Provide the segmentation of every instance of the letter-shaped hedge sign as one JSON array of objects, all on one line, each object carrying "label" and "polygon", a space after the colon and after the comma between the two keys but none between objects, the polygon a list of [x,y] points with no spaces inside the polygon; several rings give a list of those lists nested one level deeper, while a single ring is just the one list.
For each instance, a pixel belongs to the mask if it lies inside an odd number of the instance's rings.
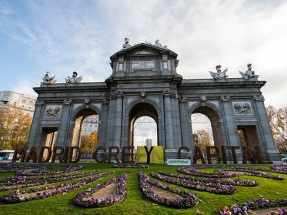
[{"label": "letter-shaped hedge sign", "polygon": [[148,163],[159,164],[163,164],[164,162],[164,151],[162,146],[138,146],[137,149],[137,163]]}]

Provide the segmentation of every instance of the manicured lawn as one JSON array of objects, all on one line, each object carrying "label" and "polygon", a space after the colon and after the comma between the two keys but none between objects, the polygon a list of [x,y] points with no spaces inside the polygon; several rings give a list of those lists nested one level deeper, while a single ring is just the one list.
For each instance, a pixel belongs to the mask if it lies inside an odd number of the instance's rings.
[{"label": "manicured lawn", "polygon": [[[15,214],[34,214],[32,215],[41,214],[62,214],[60,215],[69,214],[118,214],[158,214],[196,214],[196,210],[203,211],[205,215],[213,215],[218,213],[221,208],[221,205],[229,206],[235,203],[242,204],[250,199],[257,199],[263,197],[270,199],[287,198],[287,191],[286,186],[287,174],[280,174],[285,180],[277,180],[252,176],[240,176],[240,178],[253,180],[257,181],[259,185],[255,187],[251,187],[237,186],[238,192],[231,195],[225,195],[215,194],[199,191],[186,189],[193,193],[196,193],[197,197],[202,201],[198,205],[190,209],[174,209],[158,205],[142,198],[139,188],[138,172],[143,172],[149,175],[152,172],[158,173],[161,170],[165,172],[177,173],[176,170],[181,167],[177,166],[157,165],[150,164],[148,169],[122,168],[112,168],[116,172],[115,174],[96,181],[84,187],[65,194],[35,201],[31,201],[14,204],[0,204],[0,214],[10,215]],[[82,208],[71,205],[71,201],[75,194],[84,191],[89,187],[93,187],[99,183],[106,181],[110,178],[119,175],[125,171],[129,172],[126,185],[127,193],[125,200],[121,203],[107,207],[99,208]],[[82,163],[85,167],[82,171],[90,171],[97,170],[102,171],[107,170],[111,170],[111,164]],[[7,195],[10,191],[0,191],[0,197]],[[201,169],[198,171],[213,172],[214,168],[208,169]],[[184,190],[186,188],[166,183],[170,186]],[[9,175],[14,175],[11,173],[1,173],[0,178]],[[269,169],[270,165],[262,165],[253,167],[263,167]],[[271,174],[278,175],[278,173],[269,173]]]}]

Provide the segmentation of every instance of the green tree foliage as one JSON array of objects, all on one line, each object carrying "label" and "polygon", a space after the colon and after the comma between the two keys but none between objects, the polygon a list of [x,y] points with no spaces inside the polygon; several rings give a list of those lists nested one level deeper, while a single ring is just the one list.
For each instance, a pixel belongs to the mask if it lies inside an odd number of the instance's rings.
[{"label": "green tree foliage", "polygon": [[267,114],[268,116],[269,122],[272,132],[273,136],[276,146],[280,153],[287,153],[287,109],[285,108],[281,108],[277,109],[272,106],[268,106],[266,109]]},{"label": "green tree foliage", "polygon": [[14,149],[17,147],[24,147],[27,141],[29,133],[32,120],[32,118],[24,113],[22,109],[13,106],[7,105],[8,106],[1,107],[0,110],[0,149]]},{"label": "green tree foliage", "polygon": [[242,146],[246,146],[246,142],[244,134],[244,131],[242,130],[238,130],[238,135],[241,147]]},{"label": "green tree foliage", "polygon": [[96,132],[93,132],[89,135],[85,135],[81,136],[81,145],[80,147],[83,153],[92,152],[94,150],[95,150],[97,142],[98,132],[99,131],[94,131]]}]

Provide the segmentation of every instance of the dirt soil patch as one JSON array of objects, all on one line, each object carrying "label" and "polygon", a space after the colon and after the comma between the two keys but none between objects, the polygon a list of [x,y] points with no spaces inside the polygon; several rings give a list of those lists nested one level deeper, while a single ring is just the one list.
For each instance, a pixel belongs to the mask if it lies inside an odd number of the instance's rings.
[{"label": "dirt soil patch", "polygon": [[87,198],[88,200],[93,198],[96,199],[104,198],[108,198],[115,194],[116,192],[116,183],[113,183],[101,189],[94,193],[92,194],[94,195],[90,196]]},{"label": "dirt soil patch", "polygon": [[[269,208],[257,210],[250,211],[250,213],[248,214],[253,215],[271,215],[271,212],[275,212],[279,211],[277,210],[282,208],[279,207],[271,207],[273,208]],[[273,213],[275,214],[277,213]]]},{"label": "dirt soil patch", "polygon": [[245,172],[235,171],[223,171],[225,172],[229,175],[228,176],[234,175],[235,174],[239,176],[246,174]]},{"label": "dirt soil patch", "polygon": [[166,197],[168,200],[178,198],[182,199],[183,198],[179,195],[172,192],[170,192],[166,190],[156,187],[151,188],[154,190],[155,194],[156,194],[161,197],[166,196]]}]

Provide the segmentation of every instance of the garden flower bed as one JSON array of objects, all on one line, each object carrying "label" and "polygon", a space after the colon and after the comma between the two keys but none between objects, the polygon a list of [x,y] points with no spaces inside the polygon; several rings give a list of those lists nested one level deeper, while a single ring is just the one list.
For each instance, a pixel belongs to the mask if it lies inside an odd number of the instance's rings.
[{"label": "garden flower bed", "polygon": [[[196,205],[199,201],[199,200],[196,196],[196,195],[189,192],[176,189],[169,186],[165,184],[162,184],[154,180],[150,180],[148,176],[141,172],[137,175],[139,176],[140,186],[141,193],[142,193],[144,197],[150,200],[155,203],[170,207],[177,208],[190,208]],[[153,187],[154,186],[164,190],[167,190],[168,192],[176,194],[176,197],[173,198],[167,198],[166,195],[160,196],[155,191]],[[177,197],[178,195],[181,197]]]},{"label": "garden flower bed", "polygon": [[43,166],[41,166],[38,168],[32,168],[30,165],[30,168],[26,169],[17,170],[16,174],[19,175],[25,176],[36,175],[50,175],[60,174],[68,172],[71,172],[83,169],[83,166],[81,165],[74,165],[68,164],[66,165],[61,165],[66,168],[65,169],[53,170],[48,170],[47,167]]},{"label": "garden flower bed", "polygon": [[[56,174],[57,172],[61,173],[65,172],[69,172],[81,169],[84,167],[82,165],[74,164],[65,164],[61,163],[57,164],[43,163],[39,164],[35,163],[20,163],[8,162],[6,163],[0,163],[0,173],[5,173],[14,172],[16,173],[25,175],[26,172],[32,172],[46,174]],[[52,170],[53,167],[57,167],[60,169],[58,170]]]},{"label": "garden flower bed", "polygon": [[196,178],[188,176],[186,176],[178,174],[169,173],[161,171],[159,171],[159,174],[172,177],[189,180],[195,180],[199,182],[205,182],[218,183],[227,185],[240,186],[251,186],[249,187],[257,186],[258,184],[257,182],[252,180],[236,179],[226,179],[208,178]]},{"label": "garden flower bed", "polygon": [[48,176],[37,176],[39,177],[33,176],[9,176],[1,178],[0,179],[0,191],[12,189],[26,188],[27,187],[38,186],[50,183],[62,182],[64,181],[73,180],[79,178],[81,178],[94,175],[99,173],[96,169],[95,171],[89,172],[84,172],[78,173],[80,172],[74,173],[69,173],[59,174]]},{"label": "garden flower bed", "polygon": [[65,184],[61,184],[60,186],[54,185],[32,188],[28,190],[20,190],[22,191],[17,190],[13,192],[12,192],[8,195],[0,198],[0,202],[7,203],[16,203],[33,200],[41,199],[46,198],[63,193],[66,193],[84,186],[94,181],[104,177],[111,174],[114,174],[114,171],[111,171],[107,172],[103,172],[92,176],[86,177],[74,182]]},{"label": "garden flower bed", "polygon": [[152,171],[151,176],[162,181],[170,183],[187,188],[197,190],[202,191],[219,194],[232,194],[236,192],[237,190],[235,186],[217,183],[208,182],[200,181],[199,180],[190,178],[191,179],[185,179],[174,177],[170,177],[159,174],[153,173]]},{"label": "garden flower bed", "polygon": [[138,164],[114,164],[116,165],[112,165],[111,168],[149,168],[149,167],[148,165]]},{"label": "garden flower bed", "polygon": [[[276,180],[284,180],[283,176],[278,175],[274,175],[266,173],[265,171],[270,171],[271,173],[271,169],[263,169],[257,168],[257,169],[239,166],[240,167],[233,167],[235,166],[230,167],[222,166],[224,167],[214,166],[199,166],[197,167],[184,167],[177,170],[179,172],[184,174],[196,176],[200,177],[219,178],[234,177],[244,175],[261,177],[268,178]],[[211,173],[196,171],[201,168],[221,168],[224,170],[214,170],[214,173]],[[284,171],[286,170],[282,167],[276,167],[280,169],[279,171]],[[276,170],[272,171],[275,172],[275,171]]]},{"label": "garden flower bed", "polygon": [[[123,201],[125,197],[126,193],[125,187],[127,175],[128,175],[128,172],[123,172],[120,176],[112,178],[107,182],[99,184],[93,188],[88,188],[85,192],[79,193],[73,198],[72,203],[75,205],[87,208],[88,207],[105,207]],[[100,193],[100,191],[104,191],[105,192]]]},{"label": "garden flower bed", "polygon": [[179,168],[177,171],[184,174],[196,176],[201,177],[217,178],[221,178],[234,177],[242,175],[241,173],[237,173],[229,174],[225,171],[220,170],[216,172],[212,173],[202,172],[197,171],[197,169],[202,168],[211,168],[213,167],[208,167],[202,166],[204,167],[187,167]]},{"label": "garden flower bed", "polygon": [[225,168],[227,169],[223,171],[232,171],[236,172],[237,171],[244,172],[245,175],[252,176],[262,177],[277,180],[284,180],[284,178],[280,175],[275,175],[269,174],[263,171],[270,171],[267,169],[260,169],[260,171],[257,170],[257,169],[245,167],[228,167],[230,168]]},{"label": "garden flower bed", "polygon": [[270,167],[270,171],[273,172],[287,174],[287,165],[281,164],[274,164]]},{"label": "garden flower bed", "polygon": [[[256,210],[268,208],[280,207],[287,206],[287,200],[284,198],[280,198],[276,200],[268,200],[264,198],[260,198],[262,199],[250,200],[242,205],[240,207],[238,204],[234,204],[229,207],[231,208],[229,208],[226,206],[222,206],[222,208],[220,212],[218,213],[221,215],[241,215],[249,213],[251,213],[251,210]],[[277,214],[283,215],[287,214],[286,210],[284,209],[279,209],[274,212],[274,215]]]}]

